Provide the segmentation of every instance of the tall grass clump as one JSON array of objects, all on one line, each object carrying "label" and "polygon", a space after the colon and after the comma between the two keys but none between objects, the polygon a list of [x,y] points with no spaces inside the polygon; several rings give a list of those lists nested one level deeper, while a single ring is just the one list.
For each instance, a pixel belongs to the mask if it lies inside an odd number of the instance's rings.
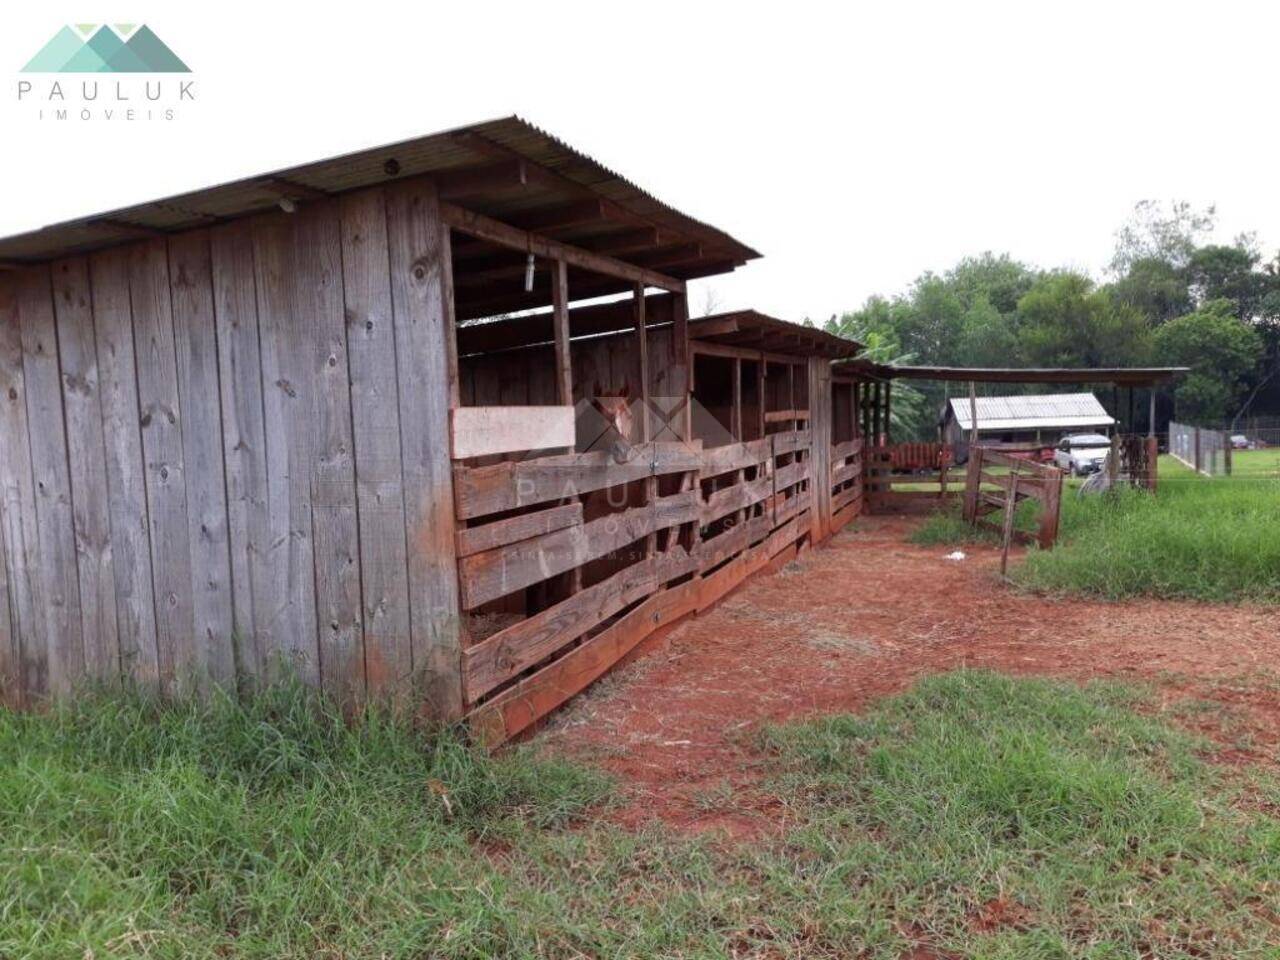
[{"label": "tall grass clump", "polygon": [[352,724],[297,685],[282,685],[242,702],[222,696],[167,704],[142,695],[96,693],[36,715],[0,712],[0,957],[429,956],[450,932],[461,946],[506,941],[504,910],[493,908],[495,874],[473,845],[563,823],[603,797],[605,787],[598,776],[518,750],[500,759],[488,758],[448,731],[427,731],[375,710]]},{"label": "tall grass clump", "polygon": [[1139,596],[1221,602],[1280,602],[1280,482],[1234,478],[1208,479],[1174,475],[1164,482],[1156,495],[1125,489],[1098,496],[1064,495],[1060,544],[1051,551],[1032,551],[1012,573],[1015,581],[1030,589],[1052,593],[1075,593],[1116,600]]}]

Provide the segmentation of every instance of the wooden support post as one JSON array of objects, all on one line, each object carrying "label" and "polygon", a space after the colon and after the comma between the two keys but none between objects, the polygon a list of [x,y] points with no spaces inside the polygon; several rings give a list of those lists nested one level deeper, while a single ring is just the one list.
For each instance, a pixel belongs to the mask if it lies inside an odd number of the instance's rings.
[{"label": "wooden support post", "polygon": [[1230,431],[1224,431],[1220,433],[1223,446],[1224,468],[1226,476],[1230,477],[1232,473],[1233,448],[1232,447]]},{"label": "wooden support post", "polygon": [[980,492],[982,461],[982,448],[971,444],[970,449],[966,475],[963,509],[963,518],[970,523],[976,522],[977,516],[977,505]]},{"label": "wooden support post", "polygon": [[976,400],[976,384],[972,379],[969,383],[969,404],[971,423],[969,438],[970,456],[972,456],[972,451],[978,444],[979,433]]},{"label": "wooden support post", "polygon": [[1148,413],[1148,426],[1147,437],[1154,438],[1155,434],[1156,392],[1154,385],[1150,390],[1149,394]]},{"label": "wooden support post", "polygon": [[1111,435],[1110,452],[1107,461],[1107,465],[1110,487],[1114,489],[1118,483],[1119,477],[1119,464],[1121,448],[1120,435],[1118,433]]},{"label": "wooden support post", "polygon": [[567,282],[567,264],[562,260],[553,261],[552,271],[553,320],[556,366],[556,378],[558,402],[562,405],[574,405],[573,392]]},{"label": "wooden support post", "polygon": [[757,363],[757,401],[758,427],[760,438],[766,434],[766,403],[765,399],[766,377],[766,362],[762,352]]},{"label": "wooden support post", "polygon": [[1016,465],[1011,472],[1010,484],[1007,493],[1002,534],[1002,546],[1000,570],[1002,576],[1006,576],[1009,549],[1013,533],[1014,520],[1016,511],[1019,476],[1019,469]]},{"label": "wooden support post", "polygon": [[441,258],[445,267],[442,272],[445,327],[444,331],[446,368],[448,381],[449,409],[455,409],[461,405],[457,332],[454,304],[454,287],[452,265],[452,253],[451,230],[447,224],[442,224],[440,232]]},{"label": "wooden support post", "polygon": [[731,412],[731,431],[735,440],[741,443],[744,439],[743,430],[741,365],[741,358],[733,358],[732,363],[732,380],[733,406]]},{"label": "wooden support post", "polygon": [[686,441],[692,439],[692,361],[689,348],[688,327],[688,308],[687,295],[683,291],[672,294],[673,336],[673,350],[675,358],[675,374],[672,384],[677,396],[683,394],[683,414],[681,420],[680,439]]},{"label": "wooden support post", "polygon": [[884,420],[883,424],[884,436],[884,442],[886,446],[891,445],[891,401],[892,381],[886,381],[885,385],[884,400]]},{"label": "wooden support post", "polygon": [[1201,431],[1198,426],[1193,428],[1194,446],[1194,453],[1193,460],[1195,473],[1200,473],[1202,468],[1201,457]]},{"label": "wooden support post", "polygon": [[[643,283],[635,283],[633,290],[633,305],[635,318],[640,377],[639,401],[640,405],[639,430],[641,443],[650,441],[649,366],[645,306],[645,287]],[[658,484],[656,476],[650,476],[645,481],[645,502],[650,505],[656,502],[658,495]],[[645,555],[650,558],[655,553],[657,545],[657,532],[650,532],[645,539]]]}]

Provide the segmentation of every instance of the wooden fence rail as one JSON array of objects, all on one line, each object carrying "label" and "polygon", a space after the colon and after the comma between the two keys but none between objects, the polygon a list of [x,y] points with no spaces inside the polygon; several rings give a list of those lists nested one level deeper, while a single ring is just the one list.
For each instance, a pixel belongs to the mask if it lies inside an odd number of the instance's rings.
[{"label": "wooden fence rail", "polygon": [[[1021,541],[1033,540],[1027,535],[1011,528],[1012,512],[1021,500],[1035,500],[1039,505],[1038,532],[1034,539],[1044,550],[1053,547],[1058,533],[1063,472],[1054,467],[975,445],[971,450],[967,469],[963,505],[963,517],[968,523],[987,525]],[[986,515],[998,511],[1008,518],[999,526],[986,519]],[[1005,474],[992,473],[991,468],[1005,468],[1011,472]]]},{"label": "wooden fence rail", "polygon": [[[650,443],[633,447],[635,457],[620,465],[611,454],[567,454],[482,466],[455,465],[459,580],[463,609],[474,611],[553,578],[573,575],[575,585],[567,596],[463,648],[463,687],[473,727],[491,745],[514,736],[594,681],[651,634],[686,615],[710,607],[750,575],[775,562],[809,533],[813,480],[810,459],[814,439],[810,430],[790,430],[702,451],[697,443]],[[581,495],[601,497],[658,476],[679,489],[638,505],[626,505],[590,519]],[[860,487],[859,444],[839,448],[833,473],[846,523]],[[593,561],[623,564],[603,578],[579,587]],[[652,548],[634,549],[657,534]]]}]

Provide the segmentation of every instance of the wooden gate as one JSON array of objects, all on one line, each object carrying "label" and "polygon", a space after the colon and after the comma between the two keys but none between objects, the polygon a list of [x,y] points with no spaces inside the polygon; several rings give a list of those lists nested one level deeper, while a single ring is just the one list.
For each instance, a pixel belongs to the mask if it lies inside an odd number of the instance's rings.
[{"label": "wooden gate", "polygon": [[[1058,534],[1063,473],[1054,467],[979,446],[971,448],[966,478],[963,512],[964,519],[971,524],[990,526],[1025,542],[1034,539],[1044,549],[1052,547]],[[1018,502],[1034,499],[1040,506],[1038,532],[1036,538],[986,520],[986,515],[996,511],[1008,512],[1011,498],[1015,509]],[[1008,473],[995,473],[998,468],[1006,468]]]}]

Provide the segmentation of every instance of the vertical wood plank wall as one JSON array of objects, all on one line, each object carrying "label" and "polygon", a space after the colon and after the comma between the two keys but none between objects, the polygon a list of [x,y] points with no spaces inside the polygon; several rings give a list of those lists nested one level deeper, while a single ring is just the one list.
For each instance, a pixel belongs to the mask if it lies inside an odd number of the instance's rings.
[{"label": "vertical wood plank wall", "polygon": [[441,228],[435,189],[426,181],[407,182],[306,204],[295,214],[271,214],[0,274],[0,693],[7,704],[26,705],[69,692],[78,682],[126,677],[169,692],[250,681],[288,668],[354,709],[369,696],[399,692],[438,717],[456,718],[461,706],[452,480],[448,451]]}]

